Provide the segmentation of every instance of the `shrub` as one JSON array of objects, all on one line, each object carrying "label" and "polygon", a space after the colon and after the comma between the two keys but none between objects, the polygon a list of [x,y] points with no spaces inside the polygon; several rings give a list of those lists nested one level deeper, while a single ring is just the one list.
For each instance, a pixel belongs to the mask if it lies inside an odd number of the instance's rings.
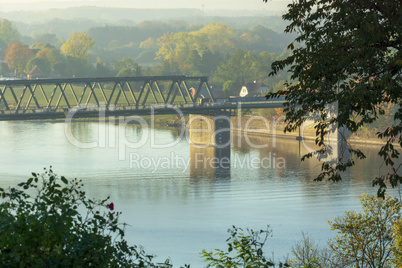
[{"label": "shrub", "polygon": [[114,211],[114,204],[107,198],[103,200],[95,200],[87,198],[85,192],[81,190],[82,184],[80,180],[74,179],[69,181],[63,176],[59,177],[50,170],[41,175],[35,173],[25,182],[18,184],[18,187],[5,190],[0,188],[0,196],[3,200],[0,206],[0,267],[171,267],[168,260],[162,264],[152,264],[153,255],[147,255],[141,247],[130,246],[124,238],[124,229],[126,224],[119,223],[120,212]]},{"label": "shrub", "polygon": [[[220,267],[218,268],[229,267],[234,268],[239,267],[254,268],[275,267],[274,261],[264,256],[263,249],[267,239],[272,233],[270,229],[255,231],[247,229],[248,234],[243,234],[243,229],[233,226],[233,228],[228,230],[230,236],[227,240],[228,249],[226,252],[217,248],[214,252],[208,252],[204,249],[201,253],[201,255],[208,264],[207,267]],[[278,267],[289,267],[289,265],[280,263]]]},{"label": "shrub", "polygon": [[393,233],[394,224],[400,220],[401,216],[401,202],[396,198],[392,198],[385,194],[385,199],[379,198],[366,194],[361,197],[363,212],[346,211],[344,216],[335,218],[334,222],[329,222],[332,230],[337,230],[339,236],[335,237],[330,245],[335,257],[344,261],[346,267],[394,267],[395,259],[395,237]]}]

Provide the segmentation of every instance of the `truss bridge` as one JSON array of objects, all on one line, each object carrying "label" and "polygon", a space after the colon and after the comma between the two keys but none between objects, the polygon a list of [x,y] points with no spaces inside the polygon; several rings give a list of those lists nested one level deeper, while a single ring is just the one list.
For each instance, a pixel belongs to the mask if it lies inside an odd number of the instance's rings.
[{"label": "truss bridge", "polygon": [[122,116],[160,114],[175,114],[178,108],[184,114],[203,114],[214,113],[218,110],[231,110],[241,108],[273,108],[282,107],[284,100],[268,101],[264,97],[250,98],[237,98],[215,99],[211,91],[207,77],[173,76],[145,76],[141,77],[78,78],[25,80],[6,80],[0,81],[0,121],[9,120],[24,120],[65,118],[70,112],[74,111],[74,117],[97,117],[101,111],[104,116]]}]

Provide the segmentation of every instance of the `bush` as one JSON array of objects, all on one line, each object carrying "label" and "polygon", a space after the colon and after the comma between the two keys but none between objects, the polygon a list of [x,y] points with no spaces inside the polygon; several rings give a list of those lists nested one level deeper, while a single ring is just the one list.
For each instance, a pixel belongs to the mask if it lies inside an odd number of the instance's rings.
[{"label": "bush", "polygon": [[[255,231],[247,229],[248,234],[243,234],[243,229],[233,226],[233,228],[228,230],[230,236],[227,240],[228,249],[227,252],[216,248],[215,252],[208,252],[204,249],[201,254],[205,262],[208,262],[207,267],[229,267],[233,268],[240,267],[252,268],[275,267],[274,261],[264,256],[263,249],[267,239],[272,233],[270,229]],[[289,265],[280,263],[278,267],[289,267]]]},{"label": "bush", "polygon": [[119,223],[120,212],[114,211],[114,204],[107,198],[103,200],[88,199],[81,189],[82,185],[81,181],[76,179],[69,181],[63,176],[59,177],[50,170],[41,175],[35,173],[25,182],[18,184],[18,187],[5,190],[0,188],[0,195],[3,201],[0,205],[0,267],[171,267],[168,260],[163,264],[152,264],[153,255],[147,255],[141,247],[129,246],[124,237],[125,224]]},{"label": "bush", "polygon": [[395,249],[395,237],[393,233],[394,224],[400,220],[401,216],[401,202],[396,198],[392,198],[386,195],[384,199],[366,194],[361,197],[363,212],[346,211],[344,216],[335,218],[334,222],[329,222],[332,230],[337,230],[339,235],[334,238],[330,246],[336,257],[343,260],[348,267],[394,267],[395,257],[394,251]]},{"label": "bush", "polygon": [[302,233],[302,237],[301,240],[297,241],[291,250],[293,255],[294,259],[290,261],[291,267],[321,268],[344,268],[343,260],[336,259],[333,253],[328,246],[321,246],[315,241],[306,233]]}]

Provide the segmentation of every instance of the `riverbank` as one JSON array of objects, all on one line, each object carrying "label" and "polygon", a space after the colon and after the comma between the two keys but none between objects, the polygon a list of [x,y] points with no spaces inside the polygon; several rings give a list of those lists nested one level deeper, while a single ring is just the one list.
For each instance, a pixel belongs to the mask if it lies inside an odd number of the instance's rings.
[{"label": "riverbank", "polygon": [[[304,127],[299,131],[293,132],[284,132],[285,123],[273,119],[269,120],[264,117],[247,115],[240,118],[237,116],[231,116],[231,122],[232,126],[231,131],[240,134],[246,133],[250,135],[272,137],[274,136],[283,139],[296,139],[300,136],[306,140],[314,141],[316,138],[316,131],[312,124]],[[349,143],[363,145],[383,145],[387,140],[377,138],[375,130],[369,131],[359,130],[358,132],[351,135],[348,139]],[[154,124],[153,125],[159,128],[167,127],[170,128],[178,128],[182,126],[182,119],[176,115],[160,115],[153,118],[146,116],[143,118],[148,125]],[[74,122],[98,122],[100,119],[88,118],[82,118],[78,119],[73,119]],[[43,120],[47,122],[63,122],[66,120],[60,119],[56,119],[52,120]],[[129,124],[140,124],[136,121],[130,121]],[[187,125],[189,119],[186,115],[184,118]],[[103,119],[102,122],[111,122],[107,119]],[[118,120],[112,121],[118,124]]]},{"label": "riverbank", "polygon": [[[268,121],[266,118],[253,116],[244,116],[240,119],[236,116],[231,117],[232,125],[232,132],[237,132],[240,134],[246,133],[250,135],[267,136],[275,137],[283,139],[296,139],[300,136],[306,140],[310,140],[314,141],[316,138],[316,131],[313,124],[307,125],[301,128],[300,131],[292,132],[283,132],[286,124],[282,122],[275,122],[274,120]],[[348,142],[352,144],[369,145],[383,145],[386,141],[385,139],[381,139],[377,138],[374,131],[371,132],[359,131],[354,133],[348,138]]]}]

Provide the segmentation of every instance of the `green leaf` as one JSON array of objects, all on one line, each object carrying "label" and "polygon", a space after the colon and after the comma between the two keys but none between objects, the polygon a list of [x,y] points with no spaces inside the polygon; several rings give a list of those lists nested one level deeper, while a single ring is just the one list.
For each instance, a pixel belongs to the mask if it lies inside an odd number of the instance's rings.
[{"label": "green leaf", "polygon": [[61,176],[61,180],[64,184],[68,184],[68,180],[63,176]]}]

